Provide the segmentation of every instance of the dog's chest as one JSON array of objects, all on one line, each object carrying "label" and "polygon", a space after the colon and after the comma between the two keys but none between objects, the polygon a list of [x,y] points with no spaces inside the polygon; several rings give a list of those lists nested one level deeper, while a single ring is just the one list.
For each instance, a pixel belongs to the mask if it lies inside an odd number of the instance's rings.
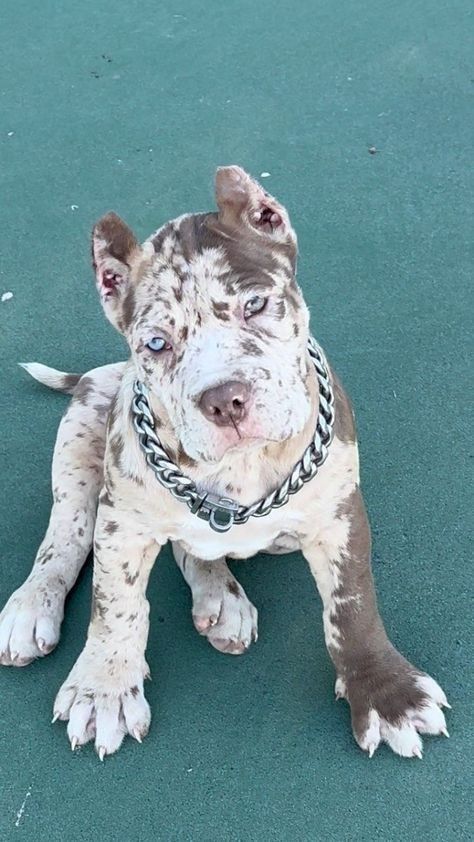
[{"label": "dog's chest", "polygon": [[235,524],[226,533],[220,533],[213,530],[207,521],[201,519],[180,507],[179,513],[167,525],[168,538],[180,543],[187,551],[202,559],[214,560],[223,556],[239,558],[247,558],[261,551],[269,549],[282,541],[282,535],[295,536],[301,530],[302,518],[290,507],[282,517],[282,510],[276,510],[262,518],[250,518],[246,524]]}]

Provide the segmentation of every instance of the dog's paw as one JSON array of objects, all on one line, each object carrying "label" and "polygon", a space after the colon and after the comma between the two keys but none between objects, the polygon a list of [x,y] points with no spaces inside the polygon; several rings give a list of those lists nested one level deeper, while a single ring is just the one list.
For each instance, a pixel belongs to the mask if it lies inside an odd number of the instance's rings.
[{"label": "dog's paw", "polygon": [[362,677],[352,676],[346,680],[339,678],[336,682],[336,698],[346,698],[350,705],[354,736],[360,747],[372,757],[381,742],[386,742],[395,753],[408,758],[422,758],[422,742],[420,734],[440,735],[449,736],[442,707],[450,707],[443,691],[434,679],[418,671],[394,651],[388,659],[382,659],[367,670]]},{"label": "dog's paw", "polygon": [[125,660],[117,657],[105,657],[88,650],[87,645],[57,695],[54,704],[53,723],[57,720],[68,720],[67,732],[72,750],[93,740],[100,760],[118,750],[124,738],[128,734],[141,743],[148,732],[151,718],[150,709],[144,695],[143,682],[149,670],[142,658],[143,667],[138,668],[139,656]]},{"label": "dog's paw", "polygon": [[194,624],[199,633],[205,636],[214,648],[224,653],[236,655],[242,654],[247,651],[251,643],[257,641],[257,610],[250,601],[241,586],[229,572],[228,578],[224,580],[217,579],[205,588],[202,592],[197,589],[193,589],[193,618]]},{"label": "dog's paw", "polygon": [[66,590],[64,581],[56,576],[39,582],[32,579],[27,581],[17,590],[11,596],[0,615],[0,665],[25,666],[37,658],[43,657],[53,650],[59,640],[61,623],[63,618]]}]

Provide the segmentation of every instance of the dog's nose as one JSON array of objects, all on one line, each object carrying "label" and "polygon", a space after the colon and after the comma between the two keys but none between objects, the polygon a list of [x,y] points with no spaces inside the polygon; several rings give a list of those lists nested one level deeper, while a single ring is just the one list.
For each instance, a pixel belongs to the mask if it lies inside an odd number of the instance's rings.
[{"label": "dog's nose", "polygon": [[218,386],[207,390],[201,395],[199,402],[200,409],[206,418],[214,423],[218,426],[231,426],[240,422],[244,419],[247,413],[247,404],[250,391],[247,384],[239,381],[229,381]]}]

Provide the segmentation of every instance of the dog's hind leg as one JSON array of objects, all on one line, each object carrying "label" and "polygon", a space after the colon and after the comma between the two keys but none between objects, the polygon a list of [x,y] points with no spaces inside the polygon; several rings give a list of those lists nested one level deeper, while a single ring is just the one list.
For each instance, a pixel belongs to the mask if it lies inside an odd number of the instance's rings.
[{"label": "dog's hind leg", "polygon": [[249,647],[252,642],[257,640],[257,610],[248,598],[244,590],[228,568],[225,558],[212,561],[204,561],[187,552],[177,543],[173,543],[173,551],[176,562],[191,590],[193,603],[192,613],[194,625],[199,633],[207,638],[210,644],[219,651],[234,655],[243,654]]},{"label": "dog's hind leg", "polygon": [[[0,664],[22,666],[49,653],[58,643],[66,596],[74,584],[91,548],[99,493],[103,482],[103,465],[107,417],[123,371],[123,363],[98,368],[79,379],[72,392],[73,398],[60,424],[54,452],[52,470],[53,504],[49,525],[28,578],[11,596],[0,615]],[[44,367],[30,366],[30,372],[39,379],[65,391],[73,384],[73,376],[62,385]]]}]

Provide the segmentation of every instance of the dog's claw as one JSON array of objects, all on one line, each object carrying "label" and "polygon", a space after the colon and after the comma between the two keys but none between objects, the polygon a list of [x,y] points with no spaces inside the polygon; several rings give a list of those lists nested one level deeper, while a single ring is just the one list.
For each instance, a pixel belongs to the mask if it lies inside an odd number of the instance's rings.
[{"label": "dog's claw", "polygon": [[77,737],[75,736],[74,735],[71,739],[71,750],[74,752],[77,746],[79,741]]},{"label": "dog's claw", "polygon": [[423,759],[423,756],[422,751],[420,747],[416,746],[413,750],[412,755],[414,757],[416,757],[421,760]]},{"label": "dog's claw", "polygon": [[440,734],[443,735],[448,738],[450,737],[450,735],[446,727],[445,727],[441,729]]},{"label": "dog's claw", "polygon": [[142,742],[142,737],[138,728],[135,728],[133,731],[133,735],[137,742],[141,744]]},{"label": "dog's claw", "polygon": [[[372,758],[375,752],[376,748],[377,747],[375,743],[371,743],[368,747],[368,754],[370,759]],[[340,696],[336,696],[336,698],[342,698],[341,694]]]},{"label": "dog's claw", "polygon": [[106,750],[104,746],[100,746],[98,749],[98,755],[101,762],[103,762],[106,754]]},{"label": "dog's claw", "polygon": [[38,648],[41,652],[45,652],[46,650],[46,641],[42,638],[41,637],[37,639],[37,644]]},{"label": "dog's claw", "polygon": [[57,711],[53,713],[53,717],[51,721],[51,724],[54,724],[59,718],[60,717],[60,713]]}]

